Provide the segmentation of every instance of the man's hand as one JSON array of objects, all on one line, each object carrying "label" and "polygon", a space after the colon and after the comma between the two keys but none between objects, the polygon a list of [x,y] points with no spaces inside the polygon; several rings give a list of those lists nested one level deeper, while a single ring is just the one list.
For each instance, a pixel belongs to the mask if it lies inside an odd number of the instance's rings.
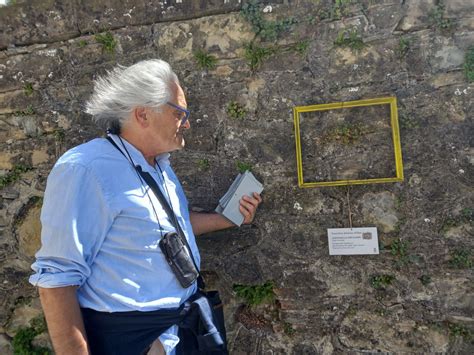
[{"label": "man's hand", "polygon": [[256,213],[256,211],[259,205],[262,201],[262,200],[261,196],[257,193],[253,192],[253,197],[247,196],[243,196],[241,200],[240,199],[240,204],[239,209],[243,216],[244,216],[244,220],[243,224],[248,224],[252,223]]},{"label": "man's hand", "polygon": [[[216,231],[233,227],[236,225],[223,216],[214,212],[212,213],[208,213],[190,212],[190,219],[194,234],[197,235]],[[240,211],[244,217],[244,224],[251,224],[254,218],[257,208],[262,201],[261,197],[258,193],[254,193],[253,197],[245,196],[240,200]]]}]

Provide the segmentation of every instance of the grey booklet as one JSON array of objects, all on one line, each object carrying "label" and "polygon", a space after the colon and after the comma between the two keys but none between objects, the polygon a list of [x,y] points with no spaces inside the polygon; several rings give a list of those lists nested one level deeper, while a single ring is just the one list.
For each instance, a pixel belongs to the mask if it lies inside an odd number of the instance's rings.
[{"label": "grey booklet", "polygon": [[239,210],[240,200],[245,194],[253,198],[253,192],[260,193],[263,191],[263,186],[254,176],[250,171],[246,171],[245,173],[239,174],[231,185],[228,190],[220,200],[218,205],[215,210],[216,211],[234,223],[239,226],[244,222],[244,217]]}]

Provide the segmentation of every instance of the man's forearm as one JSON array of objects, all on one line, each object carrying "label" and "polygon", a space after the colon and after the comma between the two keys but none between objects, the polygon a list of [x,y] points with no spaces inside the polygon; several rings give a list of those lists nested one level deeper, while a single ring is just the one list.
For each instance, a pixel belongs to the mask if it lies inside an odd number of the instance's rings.
[{"label": "man's forearm", "polygon": [[82,316],[76,294],[77,286],[67,286],[69,287],[51,288],[39,288],[39,292],[42,305],[48,327],[49,334],[53,343],[54,350],[57,355],[78,355],[89,354],[88,350],[87,339]]},{"label": "man's forearm", "polygon": [[194,235],[198,235],[203,234],[233,227],[236,225],[221,215],[213,212],[209,213],[190,212],[190,219],[192,226]]}]

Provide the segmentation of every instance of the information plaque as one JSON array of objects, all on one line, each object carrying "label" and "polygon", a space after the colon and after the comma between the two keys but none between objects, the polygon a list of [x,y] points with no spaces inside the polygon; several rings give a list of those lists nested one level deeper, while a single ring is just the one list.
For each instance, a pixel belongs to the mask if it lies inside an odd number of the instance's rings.
[{"label": "information plaque", "polygon": [[364,255],[379,254],[377,227],[365,227],[363,228],[334,228],[328,229],[328,233],[329,255]]}]

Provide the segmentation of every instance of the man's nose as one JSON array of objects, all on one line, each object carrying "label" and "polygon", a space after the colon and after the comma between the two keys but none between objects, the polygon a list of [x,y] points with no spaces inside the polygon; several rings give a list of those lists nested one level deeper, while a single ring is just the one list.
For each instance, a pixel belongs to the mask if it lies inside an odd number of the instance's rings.
[{"label": "man's nose", "polygon": [[185,124],[183,124],[180,126],[186,129],[189,129],[191,125],[190,126],[190,122],[188,118],[184,123]]}]

